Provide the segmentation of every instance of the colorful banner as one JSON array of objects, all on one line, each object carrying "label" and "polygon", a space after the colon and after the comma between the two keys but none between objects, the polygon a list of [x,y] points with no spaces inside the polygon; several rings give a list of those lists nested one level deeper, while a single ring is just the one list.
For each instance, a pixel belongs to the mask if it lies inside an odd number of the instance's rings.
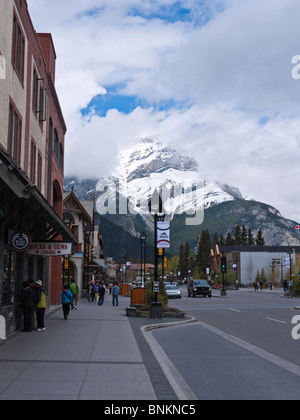
[{"label": "colorful banner", "polygon": [[170,248],[170,222],[158,222],[157,225],[157,248]]}]

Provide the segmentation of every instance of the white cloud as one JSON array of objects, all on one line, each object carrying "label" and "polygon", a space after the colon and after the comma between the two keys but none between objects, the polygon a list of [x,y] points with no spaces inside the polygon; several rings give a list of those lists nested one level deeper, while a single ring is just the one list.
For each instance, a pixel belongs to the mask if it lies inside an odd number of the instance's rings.
[{"label": "white cloud", "polygon": [[[300,206],[298,172],[300,128],[299,114],[300,82],[292,78],[292,57],[300,53],[300,28],[298,22],[300,7],[299,0],[217,0],[200,3],[196,0],[182,0],[182,7],[190,8],[193,20],[171,21],[156,18],[163,8],[180,3],[174,0],[57,0],[27,0],[35,29],[39,32],[52,32],[58,58],[57,63],[56,85],[68,128],[66,143],[66,174],[76,173],[81,176],[105,176],[114,169],[118,152],[144,137],[152,135],[175,146],[179,151],[196,156],[203,176],[230,183],[240,188],[243,194],[276,206],[285,216],[300,220]],[[110,87],[117,87],[120,93],[136,96],[154,106],[147,109],[138,108],[129,114],[122,114],[116,110],[110,110],[104,118],[94,114],[83,117],[79,110],[86,108],[95,95],[105,95]],[[174,108],[163,110],[155,106],[163,101],[174,101]],[[185,103],[187,107],[177,107],[176,102]]]}]

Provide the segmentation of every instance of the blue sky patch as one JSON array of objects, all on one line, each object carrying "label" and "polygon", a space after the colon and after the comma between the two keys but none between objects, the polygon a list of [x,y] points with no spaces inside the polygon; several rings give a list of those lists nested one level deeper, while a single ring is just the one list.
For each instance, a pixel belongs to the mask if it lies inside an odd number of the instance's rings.
[{"label": "blue sky patch", "polygon": [[173,109],[178,109],[187,108],[191,105],[185,102],[178,102],[174,100],[168,100],[162,101],[155,103],[150,103],[147,101],[136,96],[131,96],[123,95],[116,93],[114,89],[110,90],[112,91],[108,91],[106,95],[99,95],[95,96],[86,108],[81,110],[81,113],[83,117],[87,116],[92,112],[101,117],[105,117],[108,111],[112,109],[117,109],[120,113],[128,114],[134,111],[137,107],[146,108],[153,108],[157,111],[161,111]]},{"label": "blue sky patch", "polygon": [[152,10],[148,10],[139,8],[132,8],[127,15],[132,16],[138,16],[142,17],[146,19],[158,19],[166,21],[172,23],[179,21],[192,21],[191,10],[185,7],[183,7],[182,3],[179,1],[171,5],[164,5],[157,7],[156,9],[154,5]]}]

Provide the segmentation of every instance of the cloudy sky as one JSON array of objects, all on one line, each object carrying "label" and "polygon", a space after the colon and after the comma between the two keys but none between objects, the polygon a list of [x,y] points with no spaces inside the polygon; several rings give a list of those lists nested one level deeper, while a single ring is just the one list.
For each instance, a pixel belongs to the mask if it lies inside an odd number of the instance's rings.
[{"label": "cloudy sky", "polygon": [[200,177],[226,182],[239,188],[244,196],[273,205],[286,217],[300,222],[300,81],[296,55],[300,55],[300,0],[50,0],[27,0],[34,27],[39,32],[51,32],[57,53],[56,86],[67,125],[65,173],[82,177],[109,176],[116,166],[119,152],[136,143],[143,137],[154,137],[174,147],[183,154],[192,155],[199,163]]}]

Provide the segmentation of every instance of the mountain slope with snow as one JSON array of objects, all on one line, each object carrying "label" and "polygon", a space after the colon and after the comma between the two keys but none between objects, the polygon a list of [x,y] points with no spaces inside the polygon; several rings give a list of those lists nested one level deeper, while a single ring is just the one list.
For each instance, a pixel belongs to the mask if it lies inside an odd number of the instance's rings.
[{"label": "mountain slope with snow", "polygon": [[[294,229],[295,222],[283,218],[279,211],[269,205],[253,201],[245,200],[237,187],[228,185],[214,180],[203,180],[197,164],[193,158],[181,156],[176,150],[154,139],[147,138],[142,140],[137,146],[120,154],[120,163],[113,176],[103,179],[82,180],[65,178],[65,190],[69,191],[72,188],[79,199],[95,199],[98,220],[105,218],[120,229],[120,236],[127,238],[122,247],[120,242],[120,253],[125,252],[128,245],[128,236],[124,236],[121,232],[129,233],[133,240],[138,239],[142,230],[146,230],[151,237],[153,230],[153,217],[149,212],[148,203],[155,190],[160,191],[167,220],[174,220],[171,224],[171,232],[174,239],[172,243],[173,253],[177,253],[180,243],[187,240],[194,243],[202,229],[208,229],[213,236],[214,231],[226,237],[228,232],[234,233],[235,226],[245,224],[247,228],[251,228],[253,234],[262,229],[268,245],[299,245],[299,239]],[[109,232],[102,232],[106,244],[110,242]]]}]

